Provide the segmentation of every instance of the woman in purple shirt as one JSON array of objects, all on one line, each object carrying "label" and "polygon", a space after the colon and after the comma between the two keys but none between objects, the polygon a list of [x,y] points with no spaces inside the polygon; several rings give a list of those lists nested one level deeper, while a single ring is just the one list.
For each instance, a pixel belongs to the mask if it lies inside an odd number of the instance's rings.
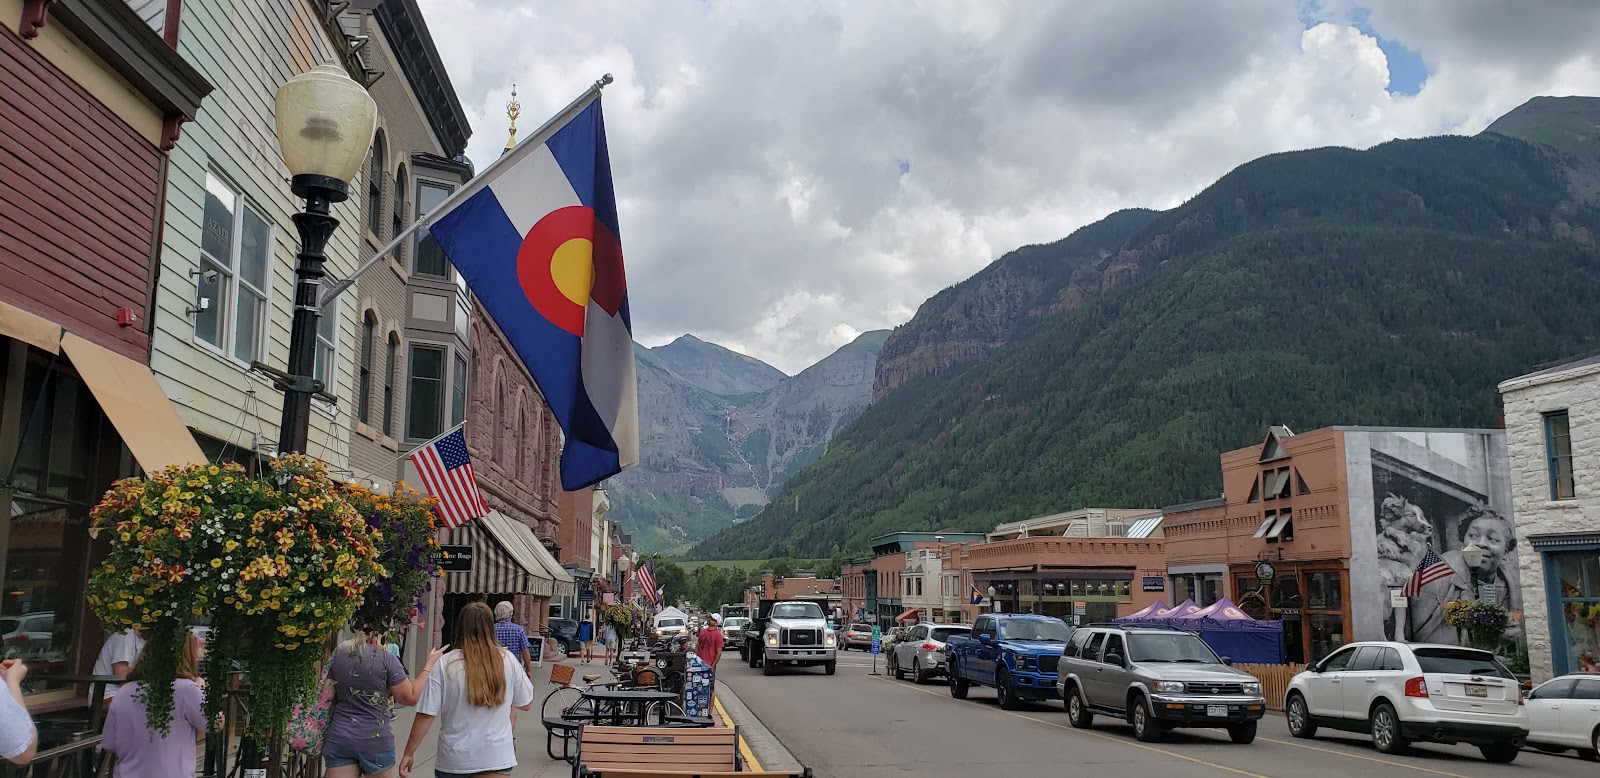
[{"label": "woman in purple shirt", "polygon": [[173,682],[173,703],[170,725],[165,736],[149,727],[143,696],[146,685],[142,679],[145,653],[128,676],[129,681],[118,690],[106,716],[102,734],[102,748],[117,755],[114,778],[172,778],[196,775],[196,743],[207,727],[203,710],[203,694],[198,668],[199,645],[197,637],[191,633],[187,637],[177,667],[177,677]]},{"label": "woman in purple shirt", "polygon": [[397,657],[365,633],[357,632],[355,637],[340,644],[330,658],[326,683],[334,686],[328,726],[323,738],[322,749],[327,778],[373,778],[390,775],[397,762],[392,727],[392,704],[413,705],[418,701],[429,672],[448,647],[432,650],[419,676],[411,679]]}]

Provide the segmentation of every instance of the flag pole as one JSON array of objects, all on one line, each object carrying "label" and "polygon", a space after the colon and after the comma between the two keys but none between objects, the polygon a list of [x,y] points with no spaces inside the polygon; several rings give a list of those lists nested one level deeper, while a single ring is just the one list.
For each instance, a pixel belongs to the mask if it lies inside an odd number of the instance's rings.
[{"label": "flag pole", "polygon": [[464,421],[452,427],[440,434],[416,446],[412,449],[391,460],[379,469],[387,469],[393,466],[402,460],[411,456],[421,449],[430,445],[464,427],[466,422]]},{"label": "flag pole", "polygon": [[318,304],[318,309],[325,309],[337,296],[353,286],[357,279],[419,230],[429,225],[437,213],[446,211],[481,189],[504,167],[515,162],[546,142],[558,130],[600,96],[602,88],[614,82],[613,76],[607,73],[593,83],[586,91],[519,143],[511,153],[500,155],[470,181],[447,197],[431,210],[414,221],[370,257],[349,276],[331,285],[323,294]]}]

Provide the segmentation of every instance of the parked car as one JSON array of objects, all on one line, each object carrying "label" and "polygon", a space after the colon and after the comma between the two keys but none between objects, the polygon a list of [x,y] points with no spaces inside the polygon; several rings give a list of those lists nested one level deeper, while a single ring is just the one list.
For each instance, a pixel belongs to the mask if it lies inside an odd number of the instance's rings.
[{"label": "parked car", "polygon": [[5,645],[30,644],[37,646],[49,647],[53,639],[55,616],[53,610],[26,614],[0,616],[0,638]]},{"label": "parked car", "polygon": [[1284,703],[1289,732],[1297,738],[1313,738],[1319,727],[1371,733],[1376,750],[1388,754],[1403,752],[1412,741],[1421,740],[1451,744],[1461,742],[1477,745],[1485,760],[1497,763],[1511,763],[1529,734],[1530,718],[1517,679],[1487,651],[1448,645],[1365,642],[1345,646],[1291,679]]},{"label": "parked car", "polygon": [[549,636],[555,639],[559,643],[563,655],[569,655],[580,647],[578,639],[578,621],[569,619],[551,618],[548,622]]},{"label": "parked car", "polygon": [[999,705],[1007,710],[1019,708],[1022,701],[1049,699],[1057,696],[1057,666],[1073,630],[1060,619],[1041,614],[983,614],[975,620],[969,636],[949,635],[946,646],[947,675],[952,696],[958,699],[965,698],[971,686],[977,685],[995,687]]},{"label": "parked car", "polygon": [[1580,757],[1592,761],[1600,759],[1600,677],[1592,674],[1576,674],[1558,677],[1536,687],[1528,694],[1526,705],[1529,721],[1528,744],[1540,750],[1554,753],[1574,748]]},{"label": "parked car", "polygon": [[1064,651],[1059,670],[1059,687],[1073,727],[1090,728],[1096,713],[1129,721],[1140,741],[1158,741],[1169,727],[1225,727],[1234,743],[1252,743],[1267,706],[1258,679],[1232,667],[1195,634],[1169,627],[1091,626],[1076,631]]},{"label": "parked car", "polygon": [[855,646],[866,651],[870,651],[872,639],[872,626],[864,623],[852,623],[845,633],[842,649],[847,650]]},{"label": "parked car", "polygon": [[969,636],[972,628],[968,625],[942,624],[926,624],[910,627],[904,640],[896,642],[888,651],[887,668],[897,679],[903,680],[906,673],[910,673],[915,683],[921,684],[933,677],[946,675],[944,647],[951,636]]}]

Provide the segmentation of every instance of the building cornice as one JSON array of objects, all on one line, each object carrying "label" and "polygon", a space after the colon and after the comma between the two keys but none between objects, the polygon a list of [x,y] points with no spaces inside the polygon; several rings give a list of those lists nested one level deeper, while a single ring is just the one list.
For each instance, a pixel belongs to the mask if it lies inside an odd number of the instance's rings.
[{"label": "building cornice", "polygon": [[124,0],[57,0],[48,5],[50,15],[163,113],[169,126],[167,142],[175,142],[178,123],[196,118],[202,101],[214,88],[199,71],[180,56]]},{"label": "building cornice", "polygon": [[374,15],[385,37],[396,54],[396,60],[410,83],[428,121],[447,156],[452,157],[463,153],[472,131],[416,0],[385,0],[375,11]]}]

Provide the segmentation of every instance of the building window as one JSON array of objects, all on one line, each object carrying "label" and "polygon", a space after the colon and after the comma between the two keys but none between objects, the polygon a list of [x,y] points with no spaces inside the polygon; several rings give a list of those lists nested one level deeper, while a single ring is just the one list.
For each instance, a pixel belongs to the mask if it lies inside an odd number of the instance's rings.
[{"label": "building window", "polygon": [[243,195],[214,173],[207,172],[196,305],[202,309],[195,316],[195,331],[198,338],[246,363],[260,359],[268,318],[268,270],[272,253],[272,228],[268,221],[247,203]]},{"label": "building window", "polygon": [[1193,600],[1195,604],[1204,607],[1221,600],[1223,573],[1190,573],[1170,575],[1172,603],[1180,603],[1186,600]]},{"label": "building window", "polygon": [[453,376],[451,412],[452,425],[459,425],[464,421],[467,401],[468,379],[468,361],[462,354],[456,353],[454,361],[454,372]]},{"label": "building window", "polygon": [[[424,227],[417,230],[415,240],[413,272],[417,275],[444,278],[449,275],[449,265],[442,249],[437,240]],[[453,191],[451,187],[441,184],[423,181],[418,181],[415,209],[416,218],[420,218],[438,206]]]},{"label": "building window", "polygon": [[492,434],[493,442],[491,449],[493,453],[493,459],[504,469],[509,469],[505,448],[508,427],[507,414],[509,410],[510,400],[507,389],[506,381],[503,372],[496,377],[496,386],[495,405],[493,417],[495,426]]},{"label": "building window", "polygon": [[384,134],[379,130],[374,140],[369,161],[367,189],[367,227],[374,236],[380,236],[382,231],[382,199],[384,172],[383,158],[385,153]]},{"label": "building window", "polygon": [[[397,169],[394,191],[395,200],[391,212],[391,240],[400,235],[405,227],[405,215],[408,211],[405,196],[408,192],[405,167],[402,163]],[[394,248],[394,259],[404,267],[405,263],[404,240]]]},{"label": "building window", "polygon": [[365,315],[363,321],[360,361],[358,369],[357,419],[364,424],[371,424],[371,409],[372,377],[377,321],[375,313],[369,310]]},{"label": "building window", "polygon": [[916,596],[922,596],[923,592],[922,578],[918,577],[915,581]]},{"label": "building window", "polygon": [[1568,412],[1564,410],[1544,414],[1545,439],[1547,451],[1550,494],[1551,500],[1569,500],[1575,498],[1575,484],[1572,463],[1569,416]]},{"label": "building window", "polygon": [[388,338],[383,387],[382,424],[383,434],[393,437],[394,433],[394,382],[398,367],[399,338],[397,333],[390,333]]},{"label": "building window", "polygon": [[446,349],[439,346],[412,344],[409,356],[407,437],[414,439],[428,439],[438,436],[442,431]]},{"label": "building window", "polygon": [[529,412],[525,406],[519,412],[518,430],[516,444],[519,459],[518,466],[518,477],[530,485],[535,483],[536,477],[535,466],[538,460],[534,455],[533,445],[529,435]]},{"label": "building window", "polygon": [[336,299],[323,311],[318,320],[317,334],[313,375],[317,380],[322,382],[325,392],[336,396],[334,368],[339,326],[338,303]]}]

